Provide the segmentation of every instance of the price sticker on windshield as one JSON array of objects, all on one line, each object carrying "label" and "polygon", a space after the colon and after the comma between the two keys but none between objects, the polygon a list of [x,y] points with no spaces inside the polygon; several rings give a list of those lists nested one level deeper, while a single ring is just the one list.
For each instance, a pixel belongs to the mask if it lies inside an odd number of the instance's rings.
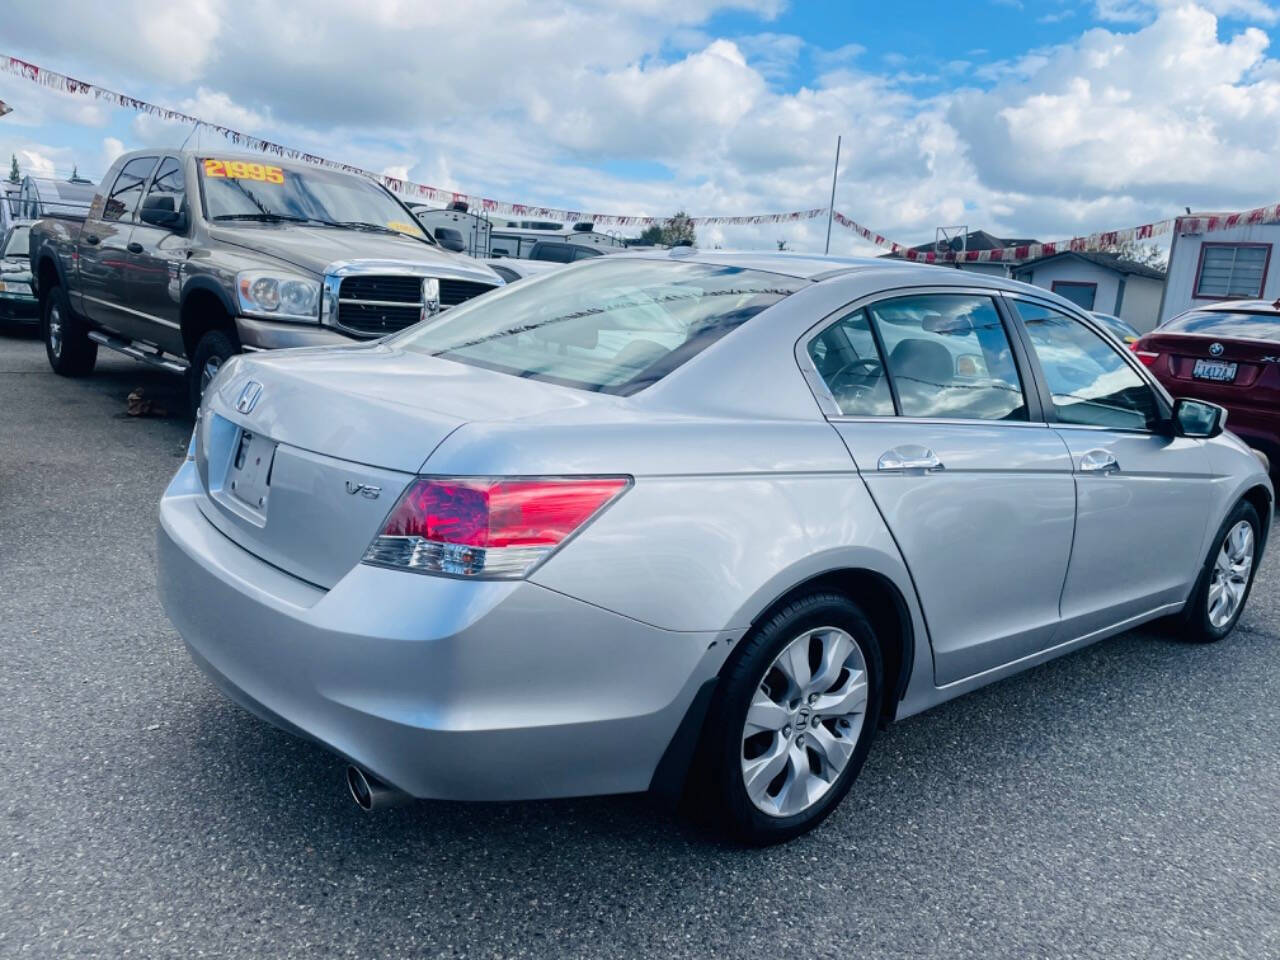
[{"label": "price sticker on windshield", "polygon": [[282,167],[254,162],[221,160],[209,158],[203,160],[203,172],[206,177],[251,180],[279,185],[284,183],[285,175]]},{"label": "price sticker on windshield", "polygon": [[423,231],[417,226],[408,222],[396,220],[386,221],[385,226],[389,229],[416,236],[421,236]]}]

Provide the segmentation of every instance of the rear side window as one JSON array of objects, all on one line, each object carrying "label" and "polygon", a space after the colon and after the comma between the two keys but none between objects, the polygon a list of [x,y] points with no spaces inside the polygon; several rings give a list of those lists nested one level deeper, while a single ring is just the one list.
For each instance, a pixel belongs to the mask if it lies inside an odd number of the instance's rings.
[{"label": "rear side window", "polygon": [[526,280],[454,308],[437,319],[415,326],[392,340],[396,344],[449,360],[592,391],[628,396],[651,385],[759,313],[806,285],[806,281],[774,274],[710,264],[601,257],[572,271],[557,271]]},{"label": "rear side window", "polygon": [[1126,361],[1116,347],[1075,319],[1049,308],[1018,301],[1017,306],[1045,375],[1057,420],[1064,423],[1137,430],[1150,430],[1159,419],[1159,407],[1153,390]]},{"label": "rear side window", "polygon": [[141,197],[144,184],[156,165],[157,157],[138,157],[125,164],[106,198],[102,217],[103,221],[118,221],[131,219]]},{"label": "rear side window", "polygon": [[865,310],[858,310],[828,327],[810,342],[807,349],[814,366],[832,394],[841,413],[846,416],[892,416],[896,412],[881,358],[873,337]]},{"label": "rear side window", "polygon": [[1190,313],[1171,319],[1157,329],[1155,333],[1184,333],[1235,339],[1247,339],[1280,342],[1280,314],[1259,314],[1213,311]]}]

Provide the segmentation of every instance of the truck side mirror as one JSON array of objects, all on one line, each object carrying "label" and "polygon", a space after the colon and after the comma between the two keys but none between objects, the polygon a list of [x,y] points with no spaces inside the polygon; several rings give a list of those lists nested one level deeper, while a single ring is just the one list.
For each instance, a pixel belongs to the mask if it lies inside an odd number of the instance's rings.
[{"label": "truck side mirror", "polygon": [[177,232],[184,232],[187,227],[187,218],[185,212],[178,207],[178,198],[171,195],[161,195],[146,197],[139,213],[140,220],[148,224]]}]

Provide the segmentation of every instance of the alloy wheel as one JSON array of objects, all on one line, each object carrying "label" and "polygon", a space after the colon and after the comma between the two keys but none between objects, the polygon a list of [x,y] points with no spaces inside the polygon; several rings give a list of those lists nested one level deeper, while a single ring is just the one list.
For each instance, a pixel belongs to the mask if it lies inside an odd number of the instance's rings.
[{"label": "alloy wheel", "polygon": [[1214,629],[1220,629],[1230,623],[1242,604],[1247,590],[1254,560],[1254,527],[1246,520],[1241,520],[1233,526],[1226,536],[1214,562],[1207,599],[1209,620]]},{"label": "alloy wheel", "polygon": [[220,370],[222,362],[222,358],[215,356],[211,356],[204,364],[201,370],[200,383],[200,395],[203,396],[209,385],[216,376]]},{"label": "alloy wheel", "polygon": [[60,358],[62,350],[63,340],[62,319],[59,305],[55,302],[49,308],[47,338],[50,351],[55,358]]},{"label": "alloy wheel", "polygon": [[741,768],[745,789],[756,808],[773,817],[789,817],[802,813],[818,802],[834,785],[850,762],[863,727],[868,699],[868,672],[862,650],[847,631],[831,626],[808,630],[788,643],[770,665],[750,702],[742,734]]}]

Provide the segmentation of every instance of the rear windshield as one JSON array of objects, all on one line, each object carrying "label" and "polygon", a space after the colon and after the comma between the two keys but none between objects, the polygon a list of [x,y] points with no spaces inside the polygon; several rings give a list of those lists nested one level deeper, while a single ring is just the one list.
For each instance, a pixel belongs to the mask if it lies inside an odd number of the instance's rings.
[{"label": "rear windshield", "polygon": [[627,396],[651,385],[737,327],[804,285],[805,281],[769,273],[700,263],[603,258],[527,280],[454,309],[395,338],[395,343],[436,356],[505,373],[600,392]]},{"label": "rear windshield", "polygon": [[1251,339],[1280,342],[1280,317],[1275,314],[1260,314],[1212,311],[1191,313],[1174,318],[1157,328],[1156,333],[1177,333],[1200,334],[1225,338]]}]

